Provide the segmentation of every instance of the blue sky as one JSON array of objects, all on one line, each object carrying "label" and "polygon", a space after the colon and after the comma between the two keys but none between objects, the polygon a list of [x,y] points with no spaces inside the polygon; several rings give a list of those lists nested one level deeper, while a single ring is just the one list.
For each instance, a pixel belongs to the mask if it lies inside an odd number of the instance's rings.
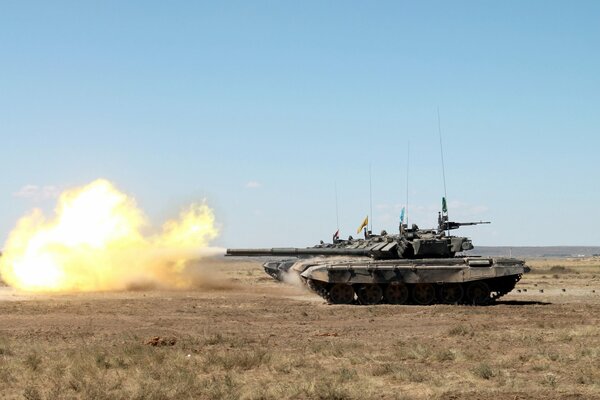
[{"label": "blue sky", "polygon": [[369,210],[369,163],[372,171],[374,230],[394,231],[406,196],[407,144],[410,140],[409,218],[421,226],[434,226],[443,190],[437,114],[440,110],[451,218],[492,221],[492,225],[462,229],[480,245],[600,245],[599,217],[600,81],[600,3],[595,1],[448,1],[391,2],[311,1],[296,2],[8,1],[0,2],[0,135],[2,139],[0,239],[4,240],[19,217],[36,206],[51,212],[57,189],[80,185],[102,176],[133,196],[157,225],[189,202],[205,198],[214,209],[223,233],[216,244],[226,246],[310,245],[336,231],[335,190],[337,186],[341,235],[352,235]]}]

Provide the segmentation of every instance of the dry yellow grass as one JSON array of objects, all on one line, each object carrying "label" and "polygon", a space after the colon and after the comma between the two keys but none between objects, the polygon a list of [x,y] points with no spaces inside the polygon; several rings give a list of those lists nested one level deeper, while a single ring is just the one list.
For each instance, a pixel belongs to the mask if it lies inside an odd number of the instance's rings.
[{"label": "dry yellow grass", "polygon": [[574,269],[578,272],[600,272],[600,257],[588,257],[584,258],[539,258],[527,260],[527,264],[535,270],[549,270],[554,267],[566,269]]},{"label": "dry yellow grass", "polygon": [[[227,284],[214,283],[193,291],[145,291],[54,296],[32,296],[17,294],[4,287],[0,295],[0,398],[12,399],[365,399],[475,399],[600,398],[600,328],[600,282],[594,277],[595,264],[579,264],[554,260],[531,262],[536,272],[525,277],[504,303],[489,307],[451,306],[330,306],[313,294],[278,283],[266,276],[255,262],[215,262],[207,267],[219,270]],[[144,343],[153,337],[176,338],[175,345],[151,346]],[[565,271],[551,271],[554,266],[565,267]]]}]

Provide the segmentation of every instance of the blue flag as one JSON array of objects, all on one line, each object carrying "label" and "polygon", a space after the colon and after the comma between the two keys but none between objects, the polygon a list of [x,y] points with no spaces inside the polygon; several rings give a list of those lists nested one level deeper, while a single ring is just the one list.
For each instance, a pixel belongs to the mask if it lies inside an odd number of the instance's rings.
[{"label": "blue flag", "polygon": [[403,207],[400,214],[400,223],[402,224],[404,222],[405,212],[405,207]]}]

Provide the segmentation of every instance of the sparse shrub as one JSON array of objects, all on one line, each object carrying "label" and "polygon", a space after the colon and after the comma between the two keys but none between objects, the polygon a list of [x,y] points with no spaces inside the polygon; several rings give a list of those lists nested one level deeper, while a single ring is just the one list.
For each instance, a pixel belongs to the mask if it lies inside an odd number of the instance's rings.
[{"label": "sparse shrub", "polygon": [[138,399],[147,399],[156,400],[160,399],[167,398],[166,394],[161,386],[160,382],[156,381],[148,380],[143,380],[139,382],[134,394],[133,398]]},{"label": "sparse shrub", "polygon": [[461,352],[462,355],[466,360],[471,361],[480,361],[484,358],[484,354],[480,351],[475,350],[477,349],[467,348],[463,348]]},{"label": "sparse shrub", "polygon": [[563,273],[572,272],[571,270],[563,266],[555,265],[550,268],[550,272],[557,274],[559,273]]},{"label": "sparse shrub", "polygon": [[[209,346],[223,345],[227,345],[233,348],[247,348],[248,346],[257,342],[255,339],[247,337],[234,335],[226,336],[220,333],[217,333],[208,337],[204,341],[204,345]],[[268,339],[263,339],[262,342],[263,346],[268,344]]]},{"label": "sparse shrub", "polygon": [[206,358],[206,363],[210,366],[222,367],[227,370],[237,369],[248,370],[260,367],[260,366],[269,362],[272,356],[266,350],[260,349],[255,349],[253,350],[243,350],[237,351],[217,352],[207,353]]},{"label": "sparse shrub", "polygon": [[39,391],[36,387],[32,386],[28,386],[24,389],[23,396],[26,400],[42,400],[42,397]]},{"label": "sparse shrub", "polygon": [[557,385],[557,379],[555,375],[551,373],[545,374],[541,384],[555,388]]},{"label": "sparse shrub", "polygon": [[520,354],[518,358],[520,362],[526,362],[530,360],[531,356],[528,354]]},{"label": "sparse shrub", "polygon": [[306,358],[302,355],[295,354],[290,357],[279,355],[277,358],[277,362],[273,362],[275,370],[281,373],[285,374],[289,374],[296,370],[300,370],[305,368],[309,368]]},{"label": "sparse shrub", "polygon": [[570,342],[574,339],[573,338],[572,334],[565,332],[563,332],[563,333],[559,335],[559,340],[566,343],[566,342]]},{"label": "sparse shrub", "polygon": [[532,370],[536,372],[538,372],[545,371],[549,369],[549,365],[546,363],[538,363],[534,365],[533,364]]},{"label": "sparse shrub", "polygon": [[226,342],[226,341],[224,337],[221,333],[217,333],[213,335],[212,335],[205,340],[205,345],[213,345],[222,344]]},{"label": "sparse shrub", "polygon": [[121,356],[117,356],[115,359],[115,365],[117,368],[126,369],[127,369],[129,365],[126,360],[122,357]]},{"label": "sparse shrub", "polygon": [[531,346],[535,346],[545,342],[545,336],[540,333],[534,333],[532,334],[525,334],[519,335],[519,340]]},{"label": "sparse shrub", "polygon": [[264,350],[260,349],[256,350],[247,352],[239,352],[237,357],[234,357],[235,366],[237,366],[242,369],[246,370],[260,367],[261,365],[269,362],[271,357],[269,353]]},{"label": "sparse shrub", "polygon": [[536,327],[544,329],[555,329],[556,326],[554,322],[552,321],[539,321],[536,323]]},{"label": "sparse shrub", "polygon": [[167,356],[167,352],[163,350],[158,350],[160,351],[156,351],[152,352],[152,356],[153,362],[159,365],[164,363],[165,360]]},{"label": "sparse shrub", "polygon": [[377,364],[373,367],[371,371],[371,375],[376,376],[381,376],[394,374],[397,370],[397,368],[395,364],[389,363],[380,363],[382,364]]},{"label": "sparse shrub", "polygon": [[347,346],[346,346],[342,343],[336,340],[330,342],[330,347],[329,345],[326,349],[328,354],[334,357],[341,357],[345,356],[348,350],[347,351]]},{"label": "sparse shrub", "polygon": [[495,375],[493,370],[492,369],[489,365],[485,363],[482,363],[472,369],[472,373],[476,376],[483,379],[487,380],[491,379]]},{"label": "sparse shrub", "polygon": [[0,362],[0,382],[6,384],[12,381],[13,381],[14,378],[10,368],[8,366],[2,365]]},{"label": "sparse shrub", "polygon": [[83,377],[81,372],[77,370],[73,370],[75,371],[71,371],[70,376],[68,380],[68,385],[69,389],[77,393],[81,391],[82,387],[82,383]]},{"label": "sparse shrub", "polygon": [[13,355],[13,352],[12,352],[8,343],[4,342],[5,341],[0,341],[0,356],[9,356]]},{"label": "sparse shrub", "polygon": [[278,364],[274,367],[277,372],[283,374],[289,374],[294,370],[292,366],[286,363],[282,364]]},{"label": "sparse shrub", "polygon": [[313,398],[321,400],[348,400],[353,398],[346,388],[341,385],[332,384],[331,382],[320,381],[314,386],[314,393],[307,393],[309,398]]},{"label": "sparse shrub", "polygon": [[428,359],[431,355],[431,350],[429,347],[419,344],[417,344],[417,345],[411,348],[409,354],[409,358],[423,361],[424,360]]},{"label": "sparse shrub", "polygon": [[37,371],[40,367],[42,363],[42,360],[40,356],[35,352],[29,354],[26,358],[24,362],[27,367],[33,371]]},{"label": "sparse shrub", "polygon": [[49,383],[45,385],[46,389],[46,393],[45,398],[48,399],[58,399],[66,397],[60,394],[67,388],[63,384],[62,379],[58,378],[50,378]]},{"label": "sparse shrub", "polygon": [[319,341],[315,341],[309,344],[309,348],[312,353],[316,354],[323,353],[325,349],[328,344],[327,342],[320,340]]},{"label": "sparse shrub", "polygon": [[424,373],[417,370],[411,368],[411,369],[404,370],[402,376],[405,381],[416,383],[420,383],[425,382],[428,378],[428,376]]},{"label": "sparse shrub", "polygon": [[100,353],[96,355],[95,360],[96,366],[100,369],[108,369],[112,366],[111,365],[110,361],[107,359],[107,355],[104,353]]},{"label": "sparse shrub", "polygon": [[354,379],[358,376],[355,370],[346,368],[345,367],[341,369],[340,368],[338,375],[340,381],[343,382],[349,381]]},{"label": "sparse shrub", "polygon": [[440,362],[449,361],[454,361],[456,357],[454,353],[451,350],[447,349],[443,350],[436,353],[436,360]]},{"label": "sparse shrub", "polygon": [[212,376],[204,382],[205,389],[202,390],[203,394],[209,398],[214,399],[239,399],[240,395],[239,390],[240,386],[232,374],[228,373],[223,376]]},{"label": "sparse shrub", "polygon": [[583,385],[597,384],[600,383],[600,380],[598,375],[592,367],[587,367],[580,370],[579,371],[575,380],[576,383]]},{"label": "sparse shrub", "polygon": [[459,325],[452,328],[448,331],[448,335],[453,336],[464,336],[469,334],[469,329],[463,325]]},{"label": "sparse shrub", "polygon": [[126,344],[123,351],[125,355],[133,359],[138,359],[142,357],[147,354],[150,350],[144,345],[136,340],[135,342]]}]

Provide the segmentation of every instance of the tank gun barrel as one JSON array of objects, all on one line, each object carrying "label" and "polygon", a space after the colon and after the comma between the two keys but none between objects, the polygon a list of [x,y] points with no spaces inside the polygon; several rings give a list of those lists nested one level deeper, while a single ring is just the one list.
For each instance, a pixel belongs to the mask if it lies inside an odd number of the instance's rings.
[{"label": "tank gun barrel", "polygon": [[321,255],[326,256],[344,255],[363,256],[370,256],[371,254],[370,249],[328,248],[256,248],[252,249],[226,249],[226,256],[241,256],[245,257],[266,256],[291,256],[295,257],[300,256],[317,256]]}]

